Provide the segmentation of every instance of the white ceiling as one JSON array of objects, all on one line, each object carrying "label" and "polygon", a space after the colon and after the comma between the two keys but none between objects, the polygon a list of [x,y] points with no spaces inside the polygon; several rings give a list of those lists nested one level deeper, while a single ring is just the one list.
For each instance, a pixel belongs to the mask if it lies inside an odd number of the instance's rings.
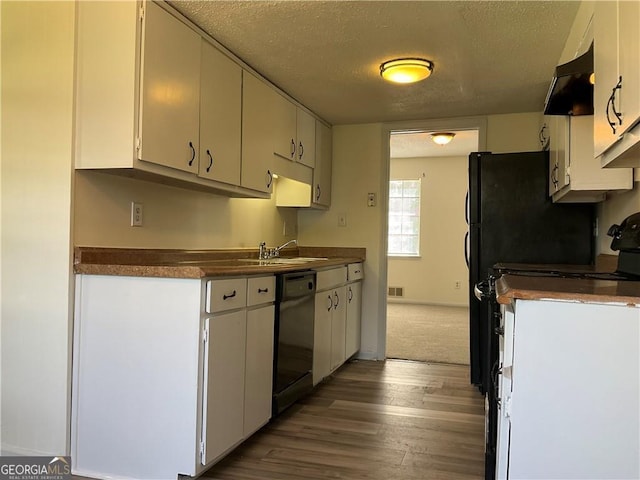
[{"label": "white ceiling", "polygon": [[479,134],[477,130],[452,130],[455,136],[449,144],[445,145],[439,145],[434,143],[431,138],[431,131],[423,132],[392,133],[390,140],[390,158],[448,157],[466,157],[472,152],[478,151]]},{"label": "white ceiling", "polygon": [[[577,1],[299,1],[244,0],[224,1],[179,1],[170,3],[244,61],[294,98],[332,124],[387,122],[520,112],[541,111],[551,78],[579,5]],[[384,60],[402,56],[416,56],[431,59],[436,66],[430,79],[409,86],[399,86],[386,83],[379,77],[379,64]]]}]

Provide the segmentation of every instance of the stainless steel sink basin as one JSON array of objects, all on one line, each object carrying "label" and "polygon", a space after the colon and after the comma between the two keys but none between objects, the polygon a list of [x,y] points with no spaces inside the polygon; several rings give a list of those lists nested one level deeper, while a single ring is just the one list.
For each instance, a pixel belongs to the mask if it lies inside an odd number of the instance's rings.
[{"label": "stainless steel sink basin", "polygon": [[276,265],[280,264],[287,265],[291,265],[307,263],[312,261],[327,260],[327,257],[277,257],[275,258],[267,259],[263,260],[255,259],[240,259],[237,261],[244,263],[254,263],[262,265]]}]

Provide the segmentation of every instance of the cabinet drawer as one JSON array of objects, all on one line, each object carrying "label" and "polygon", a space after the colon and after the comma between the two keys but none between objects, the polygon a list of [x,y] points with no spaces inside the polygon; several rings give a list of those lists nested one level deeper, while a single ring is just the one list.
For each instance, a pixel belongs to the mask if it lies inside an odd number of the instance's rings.
[{"label": "cabinet drawer", "polygon": [[247,278],[237,278],[235,279],[213,280],[207,281],[207,302],[206,309],[207,313],[212,313],[246,307],[247,291]]},{"label": "cabinet drawer", "polygon": [[247,306],[251,306],[273,302],[275,299],[275,276],[271,275],[271,276],[248,278],[247,295]]},{"label": "cabinet drawer", "polygon": [[361,263],[352,263],[347,266],[348,270],[348,274],[347,275],[348,281],[350,281],[359,280],[363,278],[363,264]]},{"label": "cabinet drawer", "polygon": [[316,282],[316,290],[319,291],[325,290],[346,283],[347,279],[347,266],[342,267],[334,268],[326,270],[317,271]]}]

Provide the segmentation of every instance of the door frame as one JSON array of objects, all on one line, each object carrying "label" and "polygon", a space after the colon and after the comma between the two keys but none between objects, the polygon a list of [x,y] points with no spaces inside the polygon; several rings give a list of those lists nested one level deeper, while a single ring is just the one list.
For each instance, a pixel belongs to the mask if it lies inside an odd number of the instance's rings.
[{"label": "door frame", "polygon": [[386,359],[387,301],[388,263],[387,253],[388,245],[388,216],[389,202],[388,195],[390,175],[390,136],[392,132],[402,132],[406,133],[428,131],[471,130],[478,130],[478,151],[485,151],[487,142],[487,116],[467,117],[443,119],[435,119],[382,123],[383,144],[385,147],[383,156],[380,192],[381,205],[380,212],[380,251],[379,255],[380,275],[380,282],[378,288],[378,297],[379,301],[378,310],[380,314],[378,320],[378,350],[376,355],[378,359]]}]

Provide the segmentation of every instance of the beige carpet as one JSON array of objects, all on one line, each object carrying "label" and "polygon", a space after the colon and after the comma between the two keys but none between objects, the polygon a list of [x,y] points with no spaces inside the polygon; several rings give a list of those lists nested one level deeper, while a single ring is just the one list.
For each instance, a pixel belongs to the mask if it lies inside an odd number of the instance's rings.
[{"label": "beige carpet", "polygon": [[467,307],[454,307],[423,305],[388,303],[387,308],[387,332],[386,357],[441,363],[469,364],[469,311]]}]

